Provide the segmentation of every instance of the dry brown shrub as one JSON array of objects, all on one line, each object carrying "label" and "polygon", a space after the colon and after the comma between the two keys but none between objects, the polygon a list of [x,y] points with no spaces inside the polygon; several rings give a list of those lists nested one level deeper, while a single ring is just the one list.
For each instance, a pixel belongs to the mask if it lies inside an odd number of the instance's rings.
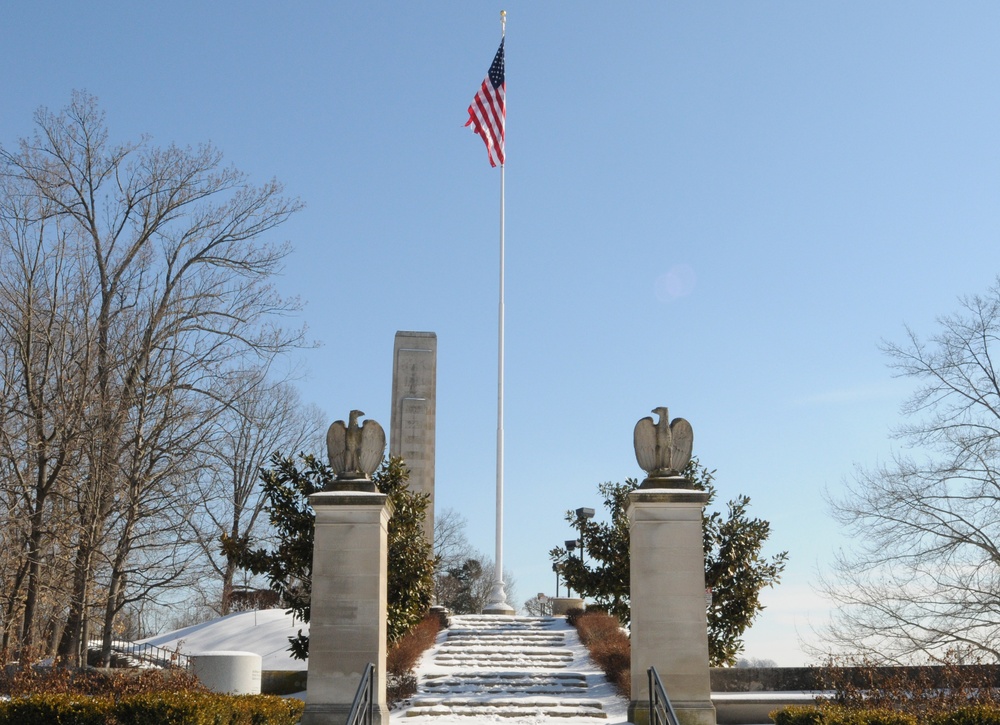
[{"label": "dry brown shrub", "polygon": [[115,671],[58,667],[26,667],[11,665],[0,671],[0,695],[23,696],[39,693],[102,696],[121,696],[141,694],[206,691],[194,675],[185,670],[127,670]]},{"label": "dry brown shrub", "polygon": [[849,710],[864,711],[878,709],[909,714],[921,718],[952,711],[972,705],[998,705],[996,674],[992,667],[982,665],[970,656],[948,652],[943,662],[917,666],[884,666],[863,657],[855,658],[849,656],[831,660],[819,672],[819,686],[834,693],[831,703]]},{"label": "dry brown shrub", "polygon": [[615,617],[604,612],[596,611],[587,611],[575,617],[575,625],[581,641],[587,648],[595,662],[605,673],[609,681],[613,683],[621,695],[630,697],[631,680],[630,673],[630,640]]},{"label": "dry brown shrub", "polygon": [[387,673],[400,676],[410,673],[424,652],[434,644],[440,627],[439,619],[434,615],[428,615],[396,642],[387,654]]},{"label": "dry brown shrub", "polygon": [[619,630],[616,635],[606,638],[595,644],[590,648],[591,657],[605,673],[609,681],[613,683],[620,694],[629,698],[631,689],[630,666],[631,662],[630,641],[624,633]]},{"label": "dry brown shrub", "polygon": [[440,626],[440,620],[437,615],[429,614],[393,645],[387,654],[387,701],[390,706],[415,694],[418,682],[412,672],[423,653],[435,643]]},{"label": "dry brown shrub", "polygon": [[577,617],[575,625],[579,634],[582,643],[589,647],[592,642],[598,642],[610,638],[614,638],[617,634],[621,634],[620,624],[616,618],[606,613],[597,611],[588,611]]}]

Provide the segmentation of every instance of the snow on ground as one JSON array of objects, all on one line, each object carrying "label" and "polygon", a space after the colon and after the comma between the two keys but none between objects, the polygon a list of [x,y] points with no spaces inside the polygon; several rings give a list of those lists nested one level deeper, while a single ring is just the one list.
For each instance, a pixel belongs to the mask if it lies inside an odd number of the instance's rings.
[{"label": "snow on ground", "polygon": [[186,655],[209,651],[246,651],[262,655],[262,670],[307,670],[307,662],[292,658],[289,648],[289,637],[295,637],[300,629],[306,635],[309,631],[309,624],[296,620],[282,608],[235,613],[227,616],[142,640],[139,642],[171,650],[177,650]]}]

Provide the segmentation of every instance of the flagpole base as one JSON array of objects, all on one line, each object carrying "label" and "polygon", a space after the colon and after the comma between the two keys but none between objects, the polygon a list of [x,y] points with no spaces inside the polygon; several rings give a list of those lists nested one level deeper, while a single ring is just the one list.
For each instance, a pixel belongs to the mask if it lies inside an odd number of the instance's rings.
[{"label": "flagpole base", "polygon": [[516,612],[506,601],[506,595],[504,591],[504,586],[502,581],[495,581],[490,596],[490,602],[482,609],[482,614],[487,615],[514,616]]}]

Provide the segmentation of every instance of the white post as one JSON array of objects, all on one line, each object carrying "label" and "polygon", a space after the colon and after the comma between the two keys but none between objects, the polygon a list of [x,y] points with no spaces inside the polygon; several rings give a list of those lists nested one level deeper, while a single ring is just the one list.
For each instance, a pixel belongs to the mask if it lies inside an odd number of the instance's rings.
[{"label": "white post", "polygon": [[[495,574],[489,602],[484,609],[484,613],[491,614],[511,615],[515,612],[506,601],[503,578],[503,486],[504,440],[503,412],[504,408],[504,339],[505,317],[504,306],[505,272],[505,249],[504,226],[505,203],[504,196],[505,168],[502,162],[500,168],[500,224],[499,233],[500,243],[498,329],[498,380],[496,490]],[[502,38],[505,34],[506,12],[501,10]]]}]

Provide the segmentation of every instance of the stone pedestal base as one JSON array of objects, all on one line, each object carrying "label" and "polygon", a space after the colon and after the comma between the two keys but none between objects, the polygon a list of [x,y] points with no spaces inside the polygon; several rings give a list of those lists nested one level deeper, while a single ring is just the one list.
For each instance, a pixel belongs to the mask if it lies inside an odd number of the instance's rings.
[{"label": "stone pedestal base", "polygon": [[708,498],[707,493],[689,489],[640,489],[629,493],[627,507],[630,528],[631,676],[632,701],[629,711],[631,721],[640,725],[648,721],[648,669],[654,666],[683,725],[715,725],[715,711],[711,702],[705,594],[702,512]]},{"label": "stone pedestal base", "polygon": [[513,616],[517,613],[511,606],[505,603],[492,603],[483,608],[482,614],[487,615]]},{"label": "stone pedestal base", "polygon": [[[681,725],[716,725],[716,709],[710,700],[705,702],[682,702],[674,701],[671,697],[671,703]],[[631,700],[628,709],[628,721],[636,725],[649,725],[650,719],[648,698],[644,700]]]},{"label": "stone pedestal base", "polygon": [[489,602],[483,609],[482,614],[487,615],[514,616],[516,612],[507,602],[503,582],[499,580],[493,583],[492,590],[490,595]]},{"label": "stone pedestal base", "polygon": [[[307,704],[299,725],[343,725],[347,722],[351,709],[351,705],[337,705]],[[372,722],[387,725],[390,721],[389,709],[384,705],[374,707],[372,714]]]},{"label": "stone pedestal base", "polygon": [[306,707],[301,723],[305,725],[325,725],[345,722],[367,664],[375,664],[376,686],[373,723],[389,723],[385,691],[387,615],[387,525],[392,512],[384,494],[344,491],[318,493],[310,497],[310,504],[316,512],[312,574],[312,595]]}]

